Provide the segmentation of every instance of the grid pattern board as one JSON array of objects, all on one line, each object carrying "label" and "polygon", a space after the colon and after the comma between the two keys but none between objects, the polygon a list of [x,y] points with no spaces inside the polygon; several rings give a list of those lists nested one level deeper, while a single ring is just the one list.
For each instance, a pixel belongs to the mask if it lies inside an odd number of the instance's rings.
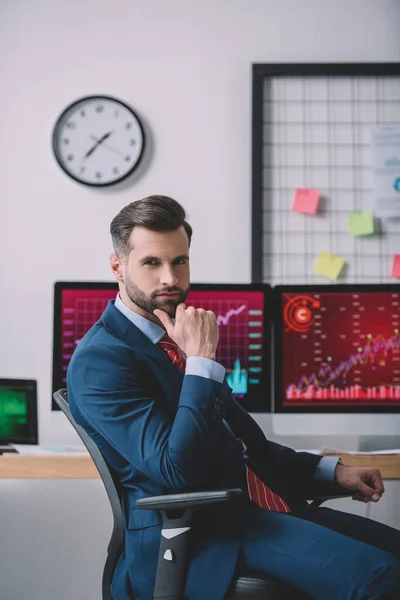
[{"label": "grid pattern board", "polygon": [[[393,254],[400,253],[400,220],[375,221],[375,234],[370,236],[348,236],[348,211],[374,209],[371,131],[373,125],[379,123],[400,123],[400,76],[271,76],[265,78],[263,89],[263,137],[262,178],[263,194],[262,263],[263,281],[273,284],[330,283],[326,279],[313,273],[314,263],[322,251],[337,254],[347,262],[337,282],[366,283],[392,282],[390,271]],[[320,206],[316,215],[305,215],[291,210],[296,188],[316,188],[321,194]]]}]

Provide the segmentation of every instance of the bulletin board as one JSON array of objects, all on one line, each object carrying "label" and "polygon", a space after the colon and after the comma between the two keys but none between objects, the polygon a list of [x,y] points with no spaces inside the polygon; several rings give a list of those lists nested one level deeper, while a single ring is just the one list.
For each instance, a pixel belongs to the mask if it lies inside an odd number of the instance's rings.
[{"label": "bulletin board", "polygon": [[[312,271],[314,263],[322,251],[341,256],[345,262],[337,283],[372,283],[399,282],[391,277],[391,264],[394,254],[400,254],[400,220],[382,220],[374,217],[374,235],[352,236],[348,233],[348,211],[373,210],[374,198],[371,147],[371,129],[374,124],[400,123],[400,63],[343,64],[253,64],[252,132],[252,281],[276,284],[332,283]],[[316,215],[307,215],[291,210],[296,188],[316,189],[321,193],[319,207]]]}]

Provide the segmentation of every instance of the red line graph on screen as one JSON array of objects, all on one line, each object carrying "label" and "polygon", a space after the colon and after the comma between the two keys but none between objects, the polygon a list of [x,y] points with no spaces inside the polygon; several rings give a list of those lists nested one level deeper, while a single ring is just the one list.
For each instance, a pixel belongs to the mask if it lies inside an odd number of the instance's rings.
[{"label": "red line graph on screen", "polygon": [[239,308],[235,309],[230,309],[225,315],[221,315],[221,314],[216,315],[217,321],[217,325],[219,326],[223,324],[223,325],[227,325],[230,319],[233,315],[237,315],[247,308],[246,304],[242,304]]},{"label": "red line graph on screen", "polygon": [[[329,364],[320,367],[317,373],[313,373],[309,376],[302,376],[298,383],[289,385],[287,389],[287,397],[339,398],[354,398],[359,397],[372,398],[380,396],[387,387],[389,396],[385,397],[400,397],[392,394],[399,392],[398,387],[380,385],[378,393],[375,386],[364,388],[364,393],[362,386],[351,386],[347,388],[334,388],[332,384],[341,377],[344,379],[351,370],[360,366],[368,364],[375,365],[378,352],[382,354],[385,361],[391,352],[393,360],[397,359],[393,355],[398,353],[400,348],[400,336],[396,334],[387,340],[380,335],[370,341],[356,353],[349,356],[347,360],[340,362],[335,368]],[[345,393],[344,397],[341,392]]]},{"label": "red line graph on screen", "polygon": [[[213,311],[216,316],[217,324],[219,328],[219,340],[217,352],[217,361],[225,366],[227,382],[231,387],[234,394],[247,394],[249,383],[259,383],[258,375],[261,371],[262,345],[261,347],[262,317],[261,310],[254,310],[249,307],[249,302],[239,299],[232,299],[220,297],[210,298],[202,298],[195,296],[189,301],[192,305]],[[249,361],[252,369],[249,377],[250,368]]]}]

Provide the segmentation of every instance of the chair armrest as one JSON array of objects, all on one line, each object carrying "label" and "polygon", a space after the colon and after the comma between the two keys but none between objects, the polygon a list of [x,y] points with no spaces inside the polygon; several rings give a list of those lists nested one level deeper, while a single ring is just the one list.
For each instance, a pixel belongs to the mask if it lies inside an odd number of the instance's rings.
[{"label": "chair armrest", "polygon": [[173,494],[143,498],[136,501],[136,507],[143,509],[154,509],[163,510],[184,509],[192,507],[199,507],[215,503],[229,501],[233,499],[243,497],[245,493],[240,489],[229,489],[225,490],[210,491],[187,493]]},{"label": "chair armrest", "polygon": [[354,494],[349,490],[347,490],[338,485],[335,481],[331,482],[323,482],[317,483],[313,492],[312,497],[308,498],[313,506],[320,506],[323,502],[336,499],[349,497]]},{"label": "chair armrest", "polygon": [[217,503],[230,501],[244,497],[242,489],[227,489],[229,490],[210,491],[164,495],[138,499],[136,503],[137,508],[144,509],[156,509],[161,511],[163,520],[154,594],[154,600],[183,600],[187,566],[189,537],[193,516],[198,509]]}]

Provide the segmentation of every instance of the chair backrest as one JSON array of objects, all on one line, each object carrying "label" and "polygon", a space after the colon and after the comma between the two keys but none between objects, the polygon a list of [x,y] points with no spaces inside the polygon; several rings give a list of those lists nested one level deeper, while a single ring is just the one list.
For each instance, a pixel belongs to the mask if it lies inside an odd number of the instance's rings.
[{"label": "chair backrest", "polygon": [[102,594],[103,600],[112,600],[110,588],[113,573],[124,546],[124,532],[121,499],[118,482],[113,472],[105,460],[97,446],[85,430],[78,424],[75,421],[71,414],[68,402],[67,390],[64,387],[53,394],[54,400],[63,411],[83,442],[95,464],[105,487],[111,505],[113,516],[113,528],[107,551],[107,557],[103,571],[102,586]]}]

